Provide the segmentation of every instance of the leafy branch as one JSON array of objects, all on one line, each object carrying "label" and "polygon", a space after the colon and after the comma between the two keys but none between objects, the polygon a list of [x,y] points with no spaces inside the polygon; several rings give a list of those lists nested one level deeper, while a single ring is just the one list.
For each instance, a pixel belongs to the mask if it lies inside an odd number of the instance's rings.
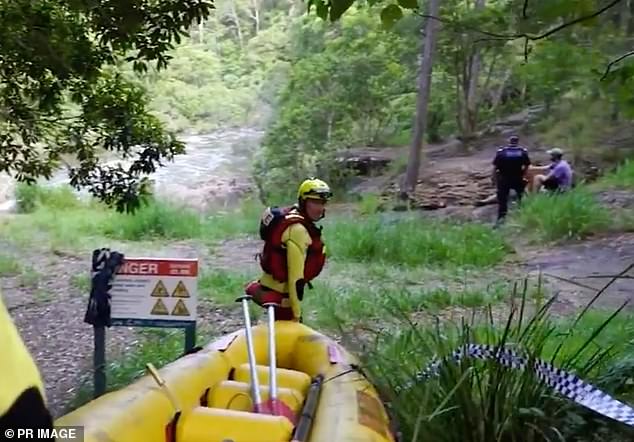
[{"label": "leafy branch", "polygon": [[613,66],[618,63],[627,58],[634,56],[634,51],[630,51],[626,53],[609,62],[606,67],[605,71],[600,80],[601,81],[605,80],[611,71],[612,66]]},{"label": "leafy branch", "polygon": [[[525,60],[527,60],[529,51],[529,42],[541,40],[572,26],[598,17],[622,2],[622,0],[612,0],[611,2],[595,11],[558,25],[542,33],[536,35],[532,35],[527,33],[517,33],[511,34],[497,33],[470,26],[466,26],[459,22],[421,13],[415,8],[413,12],[420,17],[436,20],[449,25],[456,29],[464,29],[476,32],[485,35],[490,38],[482,38],[474,41],[475,44],[485,41],[510,41],[522,38],[524,39],[524,54]],[[634,55],[634,51],[615,60],[608,65],[608,68],[625,58]],[[522,12],[523,19],[527,17],[528,0],[525,0]]]}]

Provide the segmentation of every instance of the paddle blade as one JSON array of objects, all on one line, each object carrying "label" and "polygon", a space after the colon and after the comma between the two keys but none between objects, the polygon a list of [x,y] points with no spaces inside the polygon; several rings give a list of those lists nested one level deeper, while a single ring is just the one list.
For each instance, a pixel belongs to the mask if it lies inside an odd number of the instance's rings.
[{"label": "paddle blade", "polygon": [[282,401],[278,399],[268,399],[256,407],[256,412],[264,414],[274,415],[279,416],[284,416],[295,426],[297,422],[297,418],[294,412]]}]

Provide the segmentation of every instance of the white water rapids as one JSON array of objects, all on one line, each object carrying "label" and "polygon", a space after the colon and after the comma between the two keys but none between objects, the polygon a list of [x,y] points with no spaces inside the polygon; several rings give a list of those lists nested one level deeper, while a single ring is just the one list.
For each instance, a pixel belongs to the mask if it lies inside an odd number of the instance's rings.
[{"label": "white water rapids", "polygon": [[[200,209],[230,205],[236,202],[243,193],[251,190],[251,159],[259,144],[263,134],[261,130],[246,128],[216,130],[210,134],[184,136],[180,139],[186,143],[186,153],[175,157],[174,162],[167,162],[149,177],[154,181],[155,190],[158,196]],[[14,210],[16,202],[14,193],[15,183],[7,175],[1,175],[0,180],[0,213]],[[53,186],[69,183],[66,169],[59,169],[49,181],[41,181],[40,185]]]}]

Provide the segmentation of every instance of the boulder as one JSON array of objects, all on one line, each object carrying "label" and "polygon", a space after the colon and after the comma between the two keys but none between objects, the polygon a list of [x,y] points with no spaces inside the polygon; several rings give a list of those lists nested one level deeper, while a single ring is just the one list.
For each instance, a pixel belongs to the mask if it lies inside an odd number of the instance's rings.
[{"label": "boulder", "polygon": [[352,170],[359,176],[368,176],[377,175],[383,173],[394,159],[394,154],[383,149],[363,148],[351,149],[341,152],[336,159],[345,169]]}]

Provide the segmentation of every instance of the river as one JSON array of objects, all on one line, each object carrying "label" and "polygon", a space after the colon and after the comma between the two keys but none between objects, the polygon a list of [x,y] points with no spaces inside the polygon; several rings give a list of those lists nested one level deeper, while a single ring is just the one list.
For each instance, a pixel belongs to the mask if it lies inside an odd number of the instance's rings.
[{"label": "river", "polygon": [[[186,145],[186,153],[175,157],[174,162],[167,162],[149,177],[154,181],[154,186],[157,196],[187,205],[194,208],[205,210],[215,207],[225,207],[236,203],[241,196],[252,188],[251,173],[251,160],[261,141],[263,131],[250,128],[222,129],[208,134],[181,136]],[[13,182],[5,176],[0,178],[0,212],[13,210],[15,206],[15,198],[13,192]],[[69,180],[65,169],[60,169],[47,181],[42,181],[40,185],[53,186],[67,184]]]}]

